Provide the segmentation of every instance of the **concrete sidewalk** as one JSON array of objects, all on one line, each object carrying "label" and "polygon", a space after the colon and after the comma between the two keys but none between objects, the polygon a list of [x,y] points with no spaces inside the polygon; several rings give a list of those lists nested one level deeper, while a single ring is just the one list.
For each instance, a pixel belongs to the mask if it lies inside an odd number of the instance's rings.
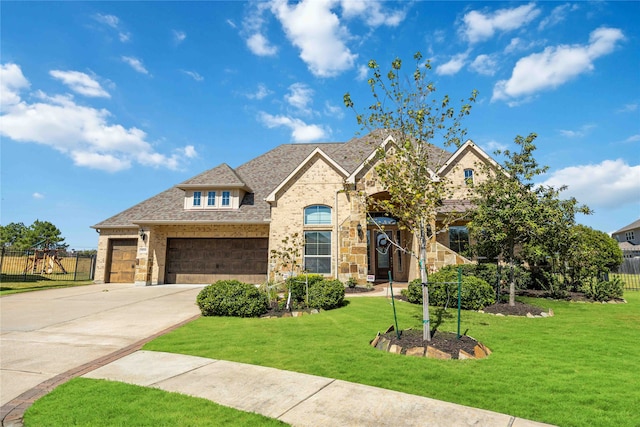
[{"label": "concrete sidewalk", "polygon": [[233,362],[161,352],[138,351],[84,375],[85,378],[103,379],[124,382],[204,398],[226,406],[275,418],[294,426],[417,426],[440,427],[468,426],[515,427],[532,427],[548,425],[493,412],[384,389],[328,378]]}]

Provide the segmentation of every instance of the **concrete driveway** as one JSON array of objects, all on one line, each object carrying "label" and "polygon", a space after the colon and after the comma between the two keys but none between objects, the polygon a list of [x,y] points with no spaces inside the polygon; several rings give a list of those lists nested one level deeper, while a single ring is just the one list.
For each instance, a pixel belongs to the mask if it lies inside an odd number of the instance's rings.
[{"label": "concrete driveway", "polygon": [[143,287],[125,284],[104,284],[33,292],[5,296],[0,299],[0,405],[4,405],[34,387],[74,368],[110,354],[198,315],[199,310],[195,302],[196,297],[202,286],[182,285],[170,285]]}]

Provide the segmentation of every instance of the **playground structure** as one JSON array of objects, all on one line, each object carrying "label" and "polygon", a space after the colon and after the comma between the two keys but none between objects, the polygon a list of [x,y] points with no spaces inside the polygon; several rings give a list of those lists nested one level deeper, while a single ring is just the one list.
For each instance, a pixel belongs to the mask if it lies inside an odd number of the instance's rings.
[{"label": "playground structure", "polygon": [[58,254],[58,249],[34,249],[33,255],[29,256],[27,260],[27,265],[23,273],[40,274],[52,274],[57,267],[63,275],[68,273],[60,261],[61,259]]}]

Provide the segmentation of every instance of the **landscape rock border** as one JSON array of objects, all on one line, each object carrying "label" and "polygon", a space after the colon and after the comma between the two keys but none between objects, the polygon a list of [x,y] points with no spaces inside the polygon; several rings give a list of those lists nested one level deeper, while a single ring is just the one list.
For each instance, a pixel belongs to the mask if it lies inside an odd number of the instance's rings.
[{"label": "landscape rock border", "polygon": [[474,339],[476,343],[472,354],[462,349],[459,350],[457,355],[442,351],[430,345],[409,347],[405,349],[397,344],[392,344],[390,340],[383,335],[395,330],[392,324],[384,333],[378,332],[376,336],[369,344],[379,350],[397,354],[403,354],[407,356],[422,357],[444,360],[458,359],[459,360],[471,360],[482,359],[492,354],[491,350],[483,344]]}]

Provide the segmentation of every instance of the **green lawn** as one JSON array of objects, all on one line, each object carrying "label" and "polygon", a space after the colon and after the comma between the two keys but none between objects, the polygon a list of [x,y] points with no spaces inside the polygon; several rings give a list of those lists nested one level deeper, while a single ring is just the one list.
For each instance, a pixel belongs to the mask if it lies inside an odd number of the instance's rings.
[{"label": "green lawn", "polygon": [[[494,353],[484,360],[448,361],[409,357],[381,352],[368,346],[378,330],[384,330],[394,322],[390,302],[382,297],[351,298],[348,306],[316,315],[275,319],[201,318],[147,344],[145,350],[167,351],[268,366],[351,381],[435,398],[562,426],[640,426],[640,382],[638,372],[640,365],[640,292],[625,294],[629,304],[589,304],[530,299],[525,301],[555,310],[555,317],[536,319],[495,316],[473,312],[462,312],[462,330],[486,344]],[[130,404],[141,392],[128,388],[112,393],[103,382],[91,382],[91,392],[85,392],[89,380],[74,380],[53,392],[69,396],[67,402],[74,402],[74,394],[83,394],[87,402],[79,405],[55,402],[43,411],[40,406],[47,398],[40,399],[29,411],[42,411],[51,415],[66,411],[80,417],[94,406],[103,404],[103,394],[112,394],[107,404],[125,416],[135,417],[138,409]],[[400,328],[421,328],[421,306],[397,302]],[[440,330],[456,331],[455,310],[448,310]],[[171,412],[184,411],[187,417],[192,409],[170,409]],[[69,425],[66,421],[46,425]],[[437,313],[432,307],[433,323]],[[207,415],[209,422],[216,417]]]},{"label": "green lawn", "polygon": [[[352,298],[347,307],[313,316],[273,319],[201,318],[146,345],[145,350],[167,351],[274,367],[371,385],[463,404],[563,426],[640,426],[640,382],[638,372],[640,365],[640,293],[627,293],[628,304],[589,304],[527,299],[527,302],[554,309],[555,317],[538,319],[494,316],[475,312],[463,312],[462,330],[487,345],[494,353],[486,359],[475,361],[444,361],[402,356],[380,352],[367,345],[377,331],[386,329],[393,321],[391,305],[385,298]],[[397,302],[400,328],[421,328],[421,306]],[[455,310],[449,310],[440,329],[456,331]]]},{"label": "green lawn", "polygon": [[240,411],[219,405],[207,400],[140,386],[108,381],[77,378],[60,386],[50,393],[36,402],[25,414],[24,425],[28,427],[73,426],[88,426],[92,427],[109,426],[205,426],[218,425],[243,427],[248,426],[284,426],[288,425],[261,415]]},{"label": "green lawn", "polygon": [[44,280],[38,280],[36,281],[16,281],[6,282],[4,281],[0,282],[0,296],[3,295],[16,293],[58,288],[89,285],[94,283],[90,280],[80,281],[68,281],[60,280],[62,281]]}]

